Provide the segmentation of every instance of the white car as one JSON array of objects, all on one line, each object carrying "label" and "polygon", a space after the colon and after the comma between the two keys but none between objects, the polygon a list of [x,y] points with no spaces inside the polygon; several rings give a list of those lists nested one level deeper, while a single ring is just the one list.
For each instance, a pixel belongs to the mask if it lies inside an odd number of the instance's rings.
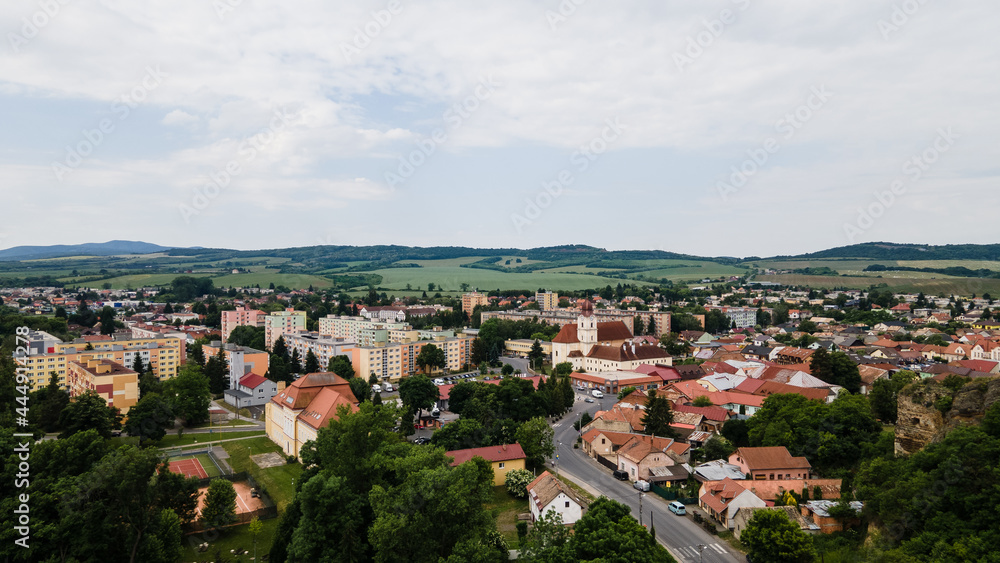
[{"label": "white car", "polygon": [[436,385],[441,386],[445,384],[445,382],[444,380],[440,378],[437,378],[433,380],[433,383]]},{"label": "white car", "polygon": [[594,389],[591,393],[594,398],[603,398],[604,394],[599,390]]},{"label": "white car", "polygon": [[382,388],[379,384],[376,384],[372,385],[371,390],[374,393],[380,393],[382,392]]}]

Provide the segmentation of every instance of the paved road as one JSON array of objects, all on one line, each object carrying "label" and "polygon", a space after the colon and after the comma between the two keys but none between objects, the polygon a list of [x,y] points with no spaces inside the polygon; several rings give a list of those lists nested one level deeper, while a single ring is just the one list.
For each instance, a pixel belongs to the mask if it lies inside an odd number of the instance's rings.
[{"label": "paved road", "polygon": [[[559,455],[558,469],[571,479],[583,485],[593,493],[601,494],[631,507],[633,513],[638,519],[639,493],[629,482],[618,481],[612,477],[610,470],[600,465],[584,453],[582,449],[574,449],[573,444],[579,434],[571,425],[583,412],[588,411],[593,415],[598,409],[601,402],[605,402],[605,407],[613,404],[614,397],[610,397],[590,403],[585,402],[584,393],[578,393],[572,414],[555,423],[555,439],[562,444],[557,446]],[[667,501],[654,494],[646,493],[642,499],[643,523],[648,525],[651,516],[656,529],[657,539],[667,547],[680,562],[731,563],[745,562],[745,557],[731,548],[727,543],[710,534],[694,523],[690,518],[675,515],[667,510]],[[704,545],[703,559],[699,558],[697,545]]]}]

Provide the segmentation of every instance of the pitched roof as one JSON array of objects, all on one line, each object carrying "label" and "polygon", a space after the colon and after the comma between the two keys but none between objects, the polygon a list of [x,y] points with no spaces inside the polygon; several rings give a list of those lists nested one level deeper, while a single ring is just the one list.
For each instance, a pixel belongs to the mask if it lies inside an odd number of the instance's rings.
[{"label": "pitched roof", "polygon": [[707,420],[720,421],[727,421],[730,417],[729,411],[724,408],[717,406],[699,407],[688,405],[676,405],[671,409],[675,412],[680,412],[700,414]]},{"label": "pitched roof", "polygon": [[811,497],[814,492],[814,486],[820,486],[823,499],[839,499],[842,482],[842,479],[806,479],[802,480],[793,479],[789,480],[742,480],[738,483],[744,488],[751,491],[759,498],[766,500],[774,499],[779,494],[783,495],[786,490],[791,490],[797,494],[801,493],[804,488],[808,488]]},{"label": "pitched roof", "polygon": [[254,389],[268,380],[268,379],[262,376],[257,374],[250,373],[240,378],[239,384],[249,388]]},{"label": "pitched roof", "polygon": [[805,457],[792,457],[785,446],[776,446],[772,447],[742,447],[737,449],[736,455],[743,459],[750,471],[758,471],[772,469],[801,468],[810,469],[811,465]]},{"label": "pitched roof", "polygon": [[640,345],[636,346],[625,343],[619,346],[594,345],[586,357],[619,362],[625,362],[641,360],[652,360],[670,358],[669,354],[657,345]]},{"label": "pitched roof", "polygon": [[[597,322],[597,338],[598,342],[625,340],[632,338],[632,333],[622,321]],[[580,342],[577,332],[577,323],[569,323],[561,327],[559,332],[552,340],[553,343],[578,343]]]},{"label": "pitched roof", "polygon": [[582,507],[587,507],[587,502],[571,488],[565,485],[553,476],[547,471],[545,471],[532,481],[527,487],[530,502],[534,503],[539,512],[543,511],[547,506],[561,494],[565,495]]},{"label": "pitched roof", "polygon": [[452,466],[456,466],[470,460],[474,457],[478,456],[489,462],[499,462],[520,459],[524,459],[526,456],[520,444],[515,442],[513,444],[456,450],[447,452],[445,454],[453,459]]},{"label": "pitched roof", "polygon": [[707,482],[705,484],[706,493],[700,498],[704,503],[717,513],[724,514],[733,499],[746,492],[746,489],[740,486],[738,481],[726,478],[721,481]]},{"label": "pitched roof", "polygon": [[297,418],[312,427],[318,429],[326,425],[330,419],[335,418],[340,407],[345,405],[352,412],[358,411],[358,407],[353,394],[346,396],[331,387],[324,387],[315,396]]},{"label": "pitched roof", "polygon": [[358,402],[346,380],[332,373],[312,373],[301,377],[272,398],[272,402],[280,406],[294,410],[302,410],[296,417],[314,428],[320,428],[336,415],[337,409],[342,405],[348,405],[351,411],[356,411]]}]

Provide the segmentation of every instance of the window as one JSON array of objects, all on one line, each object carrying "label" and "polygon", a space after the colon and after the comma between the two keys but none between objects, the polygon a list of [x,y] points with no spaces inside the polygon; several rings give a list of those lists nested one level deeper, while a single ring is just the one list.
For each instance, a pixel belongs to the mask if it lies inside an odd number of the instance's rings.
[{"label": "window", "polygon": [[569,508],[570,507],[570,503],[571,502],[567,501],[565,503],[565,508]]},{"label": "window", "polygon": [[505,463],[504,462],[500,462],[499,464],[499,468],[502,469],[506,468],[505,467]]}]

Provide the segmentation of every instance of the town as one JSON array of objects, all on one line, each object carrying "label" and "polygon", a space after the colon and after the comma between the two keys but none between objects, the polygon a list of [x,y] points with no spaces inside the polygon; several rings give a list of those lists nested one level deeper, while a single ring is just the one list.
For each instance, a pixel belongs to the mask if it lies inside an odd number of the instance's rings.
[{"label": "town", "polygon": [[[24,395],[25,410],[5,412],[4,428],[24,427],[17,436],[31,436],[30,527],[22,539],[38,561],[58,553],[108,550],[90,534],[69,533],[75,518],[95,518],[95,533],[113,537],[128,560],[337,560],[337,553],[361,559],[431,561],[448,552],[457,560],[549,560],[557,554],[577,560],[688,561],[857,560],[920,553],[922,538],[936,537],[949,553],[991,527],[953,512],[955,530],[943,529],[923,507],[953,502],[993,478],[970,474],[978,463],[995,468],[1000,439],[1000,325],[992,296],[903,293],[876,286],[863,290],[820,290],[731,277],[661,287],[627,283],[588,290],[476,291],[399,298],[373,287],[363,291],[214,286],[209,279],[179,275],[166,285],[131,289],[36,287],[3,287],[4,393]],[[3,470],[15,481],[17,449]]]}]

